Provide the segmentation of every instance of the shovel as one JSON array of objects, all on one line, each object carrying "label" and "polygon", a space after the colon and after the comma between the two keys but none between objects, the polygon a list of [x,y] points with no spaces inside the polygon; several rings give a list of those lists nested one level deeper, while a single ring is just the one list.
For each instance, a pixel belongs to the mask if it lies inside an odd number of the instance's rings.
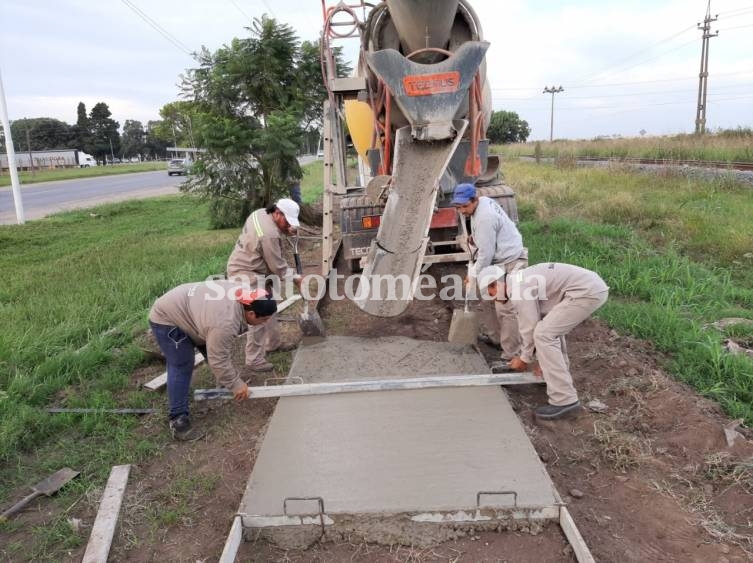
[{"label": "shovel", "polygon": [[[325,336],[325,331],[322,319],[315,309],[312,314],[309,311],[309,301],[304,299],[303,311],[298,320],[299,327],[305,340],[313,337],[320,338]],[[296,271],[299,276],[303,276],[303,270],[301,260],[298,251],[298,236],[296,236],[293,245],[294,256]]]},{"label": "shovel", "polygon": [[55,493],[71,480],[80,474],[80,473],[69,468],[63,468],[31,487],[33,492],[4,512],[0,516],[0,522],[19,512],[34,499],[42,495],[49,496]]},{"label": "shovel", "polygon": [[[468,301],[470,290],[466,286],[464,309],[454,309],[448,336],[448,342],[459,344],[471,345],[476,343],[478,332],[478,320],[475,312],[470,312]],[[470,262],[469,264],[469,272],[470,270]]]}]

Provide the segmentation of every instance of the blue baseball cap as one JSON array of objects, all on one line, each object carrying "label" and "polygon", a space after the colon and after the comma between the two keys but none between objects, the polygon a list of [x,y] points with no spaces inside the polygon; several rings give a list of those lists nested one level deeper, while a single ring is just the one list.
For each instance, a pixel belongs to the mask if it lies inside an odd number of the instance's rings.
[{"label": "blue baseball cap", "polygon": [[466,183],[457,185],[454,191],[453,198],[451,204],[456,205],[464,205],[468,203],[472,198],[475,198],[477,193],[474,185],[469,183]]}]

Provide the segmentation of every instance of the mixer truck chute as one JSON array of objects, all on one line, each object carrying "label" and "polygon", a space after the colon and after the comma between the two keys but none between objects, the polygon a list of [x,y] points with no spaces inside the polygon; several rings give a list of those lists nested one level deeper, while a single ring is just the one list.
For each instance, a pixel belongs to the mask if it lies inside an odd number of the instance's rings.
[{"label": "mixer truck chute", "polygon": [[[491,114],[491,92],[486,78],[485,57],[489,44],[483,40],[477,16],[465,0],[387,0],[369,9],[365,3],[353,5],[340,4],[324,9],[323,60],[329,98],[325,108],[325,190],[324,267],[331,267],[331,228],[327,227],[329,195],[339,194],[343,254],[353,267],[364,266],[356,304],[367,313],[380,316],[396,316],[403,312],[412,299],[412,289],[398,300],[385,299],[380,284],[369,281],[391,276],[409,280],[409,288],[413,288],[424,263],[468,260],[467,250],[458,245],[466,226],[450,206],[451,193],[457,183],[474,182],[481,193],[496,198],[514,221],[517,217],[513,191],[499,182],[498,157],[490,157],[485,133]],[[361,45],[357,78],[336,79],[330,40],[360,35]],[[348,186],[345,162],[345,146],[341,116],[345,119],[359,157],[359,186]],[[336,31],[341,27],[350,29],[349,34]]]}]

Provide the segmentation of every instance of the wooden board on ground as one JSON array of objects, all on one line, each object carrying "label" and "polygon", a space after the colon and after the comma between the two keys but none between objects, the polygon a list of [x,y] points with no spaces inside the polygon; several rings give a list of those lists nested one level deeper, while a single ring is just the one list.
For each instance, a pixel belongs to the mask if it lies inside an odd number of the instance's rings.
[{"label": "wooden board on ground", "polygon": [[[159,376],[148,382],[143,386],[146,390],[154,391],[158,390],[165,386],[167,382],[167,372],[164,372]],[[204,356],[200,353],[196,353],[195,356],[194,366],[198,365],[204,360]]]},{"label": "wooden board on ground", "polygon": [[107,561],[119,514],[130,470],[130,465],[113,466],[104,492],[85,553],[81,563],[103,563]]}]

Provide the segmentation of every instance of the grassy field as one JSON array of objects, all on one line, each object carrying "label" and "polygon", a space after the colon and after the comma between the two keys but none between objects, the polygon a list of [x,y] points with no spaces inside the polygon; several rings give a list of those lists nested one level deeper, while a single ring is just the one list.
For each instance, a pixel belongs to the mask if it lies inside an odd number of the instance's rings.
[{"label": "grassy field", "polygon": [[[144,162],[138,163],[117,164],[110,166],[99,166],[91,168],[74,168],[36,171],[33,175],[31,172],[21,172],[19,176],[22,187],[25,185],[42,182],[76,179],[100,176],[150,171],[159,171],[166,170],[167,163],[163,162]],[[10,175],[6,172],[0,175],[0,186],[10,186],[11,182]]]},{"label": "grassy field", "polygon": [[600,139],[585,141],[554,140],[554,142],[524,143],[494,146],[493,150],[508,157],[527,156],[535,156],[537,143],[542,157],[566,159],[580,157],[666,159],[675,160],[696,160],[753,163],[753,129],[739,129],[710,134],[701,137],[693,135],[680,135],[669,137],[656,137],[613,139]]},{"label": "grassy field", "polygon": [[307,204],[311,204],[321,198],[323,191],[323,160],[317,160],[302,167],[304,175],[301,181],[302,201]]}]

